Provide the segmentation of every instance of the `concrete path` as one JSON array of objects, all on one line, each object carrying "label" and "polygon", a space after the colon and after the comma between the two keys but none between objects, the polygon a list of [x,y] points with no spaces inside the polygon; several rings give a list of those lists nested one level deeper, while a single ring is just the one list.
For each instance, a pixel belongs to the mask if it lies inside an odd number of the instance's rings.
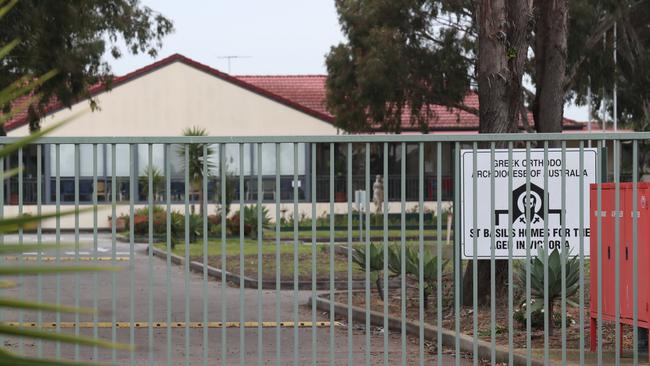
[{"label": "concrete path", "polygon": [[[76,297],[75,284],[79,280],[79,305],[92,307],[96,296],[99,311],[98,322],[110,322],[114,317],[117,322],[129,322],[133,311],[134,321],[149,321],[149,264],[153,274],[153,322],[166,322],[169,309],[173,322],[185,322],[188,308],[191,322],[203,322],[204,299],[208,300],[208,321],[294,321],[294,291],[279,291],[279,302],[274,291],[262,291],[260,298],[262,305],[262,318],[258,317],[258,290],[223,287],[221,283],[211,279],[207,283],[207,294],[203,290],[203,275],[184,272],[182,267],[171,264],[171,280],[169,287],[166,281],[167,267],[165,261],[154,257],[150,263],[146,251],[146,245],[135,244],[134,262],[117,262],[124,270],[114,274],[116,302],[112,301],[113,275],[109,273],[70,275],[62,276],[59,285],[61,303],[74,306]],[[294,364],[294,341],[298,340],[297,359],[299,365],[311,365],[314,353],[318,365],[347,365],[350,354],[353,364],[365,365],[365,331],[353,330],[352,349],[348,349],[348,332],[344,325],[331,328],[317,328],[315,350],[312,346],[314,333],[311,328],[299,329],[296,334],[294,328],[262,329],[262,349],[258,348],[259,337],[257,328],[236,329],[208,329],[208,365],[239,365],[242,357],[245,365],[276,365],[278,344],[280,351],[279,365]],[[189,365],[203,365],[204,329],[189,329],[189,339],[184,328],[171,329],[171,360],[168,359],[168,329],[153,329],[153,348],[149,348],[149,329],[116,329],[115,338],[118,342],[130,343],[132,334],[137,352],[117,352],[114,360],[111,351],[99,350],[97,361],[126,365],[133,357],[135,365],[163,364],[184,365],[187,358]],[[388,359],[388,365],[400,364],[401,356],[400,334],[389,334],[389,348],[384,350],[382,329],[371,329],[370,365],[383,364],[384,354]],[[18,296],[22,294],[25,299],[37,300],[38,288],[37,278],[25,278],[21,289],[5,290],[6,295]],[[42,301],[56,303],[57,277],[42,277]],[[311,291],[302,291],[297,294],[298,308],[298,321],[312,321],[311,309],[306,304]],[[22,350],[29,354],[38,354],[37,342],[10,339],[4,342],[14,350]],[[408,365],[418,365],[418,339],[409,339],[406,352]],[[110,235],[101,234],[98,256],[110,256],[112,247]],[[56,346],[50,343],[43,343],[41,350],[43,354],[52,357],[56,356]],[[61,345],[61,357],[75,359],[75,347]],[[79,360],[93,360],[93,349],[83,347],[79,349]],[[128,256],[130,244],[116,243],[116,251],[120,257]],[[16,311],[3,311],[3,320],[14,321],[20,319]],[[99,338],[112,340],[111,328],[98,330]],[[37,321],[36,313],[24,313],[22,321]],[[425,363],[430,364],[437,359],[426,348]],[[61,322],[75,322],[75,315],[61,315]],[[57,320],[52,314],[43,314],[43,321],[48,322]],[[80,238],[83,243],[92,243],[92,236],[85,234]],[[443,364],[454,364],[452,356],[444,355]],[[62,241],[69,243],[75,241],[73,236],[64,234]],[[94,254],[91,246],[82,248],[85,256]],[[327,315],[318,313],[317,321],[328,321]],[[82,335],[92,335],[93,329],[80,329]],[[53,243],[53,235],[46,235],[43,241]],[[92,316],[80,316],[80,321],[92,321]],[[26,237],[25,242],[32,242],[34,237]],[[280,316],[276,320],[276,310],[279,306]],[[61,331],[74,333],[74,329],[65,329]],[[335,359],[329,360],[331,348]],[[12,242],[14,238],[6,237],[5,242]],[[469,360],[463,359],[461,364],[468,364]],[[221,316],[225,306],[226,318]],[[44,255],[53,255],[49,250]],[[102,261],[101,266],[110,265]],[[331,334],[334,344],[330,345]]]}]

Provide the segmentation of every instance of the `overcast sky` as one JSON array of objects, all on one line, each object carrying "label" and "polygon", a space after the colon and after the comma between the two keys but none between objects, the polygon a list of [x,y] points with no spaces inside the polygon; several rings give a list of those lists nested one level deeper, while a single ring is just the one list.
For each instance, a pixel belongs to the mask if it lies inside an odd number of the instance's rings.
[{"label": "overcast sky", "polygon": [[[163,48],[157,58],[162,58],[174,53],[179,53],[228,73],[228,63],[224,56],[244,56],[248,58],[231,59],[231,74],[325,74],[324,56],[332,46],[344,40],[338,21],[333,0],[168,0],[140,0],[146,5],[172,19],[175,27],[175,33],[165,38]],[[133,56],[126,54],[119,60],[108,59],[116,75],[121,75],[153,62],[147,55]],[[568,108],[565,113],[567,117],[582,121],[587,119],[585,108]]]}]

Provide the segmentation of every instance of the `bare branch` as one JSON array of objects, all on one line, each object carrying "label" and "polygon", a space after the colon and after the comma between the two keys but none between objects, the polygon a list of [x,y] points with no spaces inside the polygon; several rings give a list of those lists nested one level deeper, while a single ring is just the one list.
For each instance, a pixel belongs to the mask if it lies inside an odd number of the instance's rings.
[{"label": "bare branch", "polygon": [[469,107],[462,103],[458,103],[450,106],[450,107],[458,109],[474,115],[479,116],[479,111],[477,108]]}]

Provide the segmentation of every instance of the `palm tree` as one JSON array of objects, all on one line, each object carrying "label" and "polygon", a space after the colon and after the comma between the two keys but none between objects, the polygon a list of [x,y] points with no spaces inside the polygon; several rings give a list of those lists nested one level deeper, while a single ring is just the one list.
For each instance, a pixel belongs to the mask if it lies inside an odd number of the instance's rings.
[{"label": "palm tree", "polygon": [[[181,161],[181,168],[189,170],[189,176],[191,191],[196,192],[200,203],[200,214],[202,215],[204,211],[202,183],[204,179],[208,179],[212,171],[215,167],[213,162],[209,158],[214,152],[213,148],[209,144],[197,143],[187,145],[179,146],[177,153]],[[196,126],[192,126],[183,130],[183,136],[193,136],[195,137],[208,136],[206,129]],[[189,166],[185,168],[185,151],[186,147],[188,148],[189,162]],[[204,146],[208,158],[206,162],[207,170],[204,175]],[[194,204],[191,209],[194,211]]]}]

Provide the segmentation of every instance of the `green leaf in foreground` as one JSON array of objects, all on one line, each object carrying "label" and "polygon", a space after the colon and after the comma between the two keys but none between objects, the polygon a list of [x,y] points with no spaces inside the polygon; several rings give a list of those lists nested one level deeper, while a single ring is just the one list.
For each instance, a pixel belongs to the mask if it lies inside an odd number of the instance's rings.
[{"label": "green leaf in foreground", "polygon": [[114,271],[112,272],[120,271],[121,267],[109,267],[87,266],[4,266],[0,268],[0,276],[34,275],[45,275],[68,274],[83,272]]},{"label": "green leaf in foreground", "polygon": [[0,297],[0,307],[20,309],[22,310],[45,311],[78,314],[82,314],[91,315],[95,313],[94,309],[88,308],[73,307],[47,303],[40,303],[22,300],[11,299],[11,298]]},{"label": "green leaf in foreground", "polygon": [[126,344],[110,342],[85,336],[77,336],[70,334],[62,333],[58,333],[42,330],[11,326],[4,323],[0,323],[0,334],[8,336],[26,337],[36,339],[46,340],[88,346],[96,346],[109,349],[126,350],[134,350],[133,346]]}]

